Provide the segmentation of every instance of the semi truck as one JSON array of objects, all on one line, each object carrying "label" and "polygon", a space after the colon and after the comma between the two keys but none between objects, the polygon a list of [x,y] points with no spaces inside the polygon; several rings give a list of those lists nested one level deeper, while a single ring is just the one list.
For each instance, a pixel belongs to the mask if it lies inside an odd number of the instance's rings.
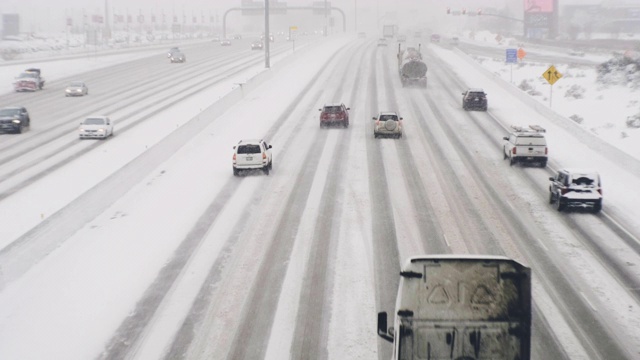
[{"label": "semi truck", "polygon": [[531,269],[516,261],[502,256],[479,256],[430,255],[410,257],[401,269],[393,326],[387,328],[387,311],[378,312],[378,336],[393,343],[393,360],[434,359],[478,360],[482,359],[505,360],[530,360],[531,334]]},{"label": "semi truck", "polygon": [[398,62],[398,69],[401,82],[403,87],[414,85],[426,88],[427,84],[427,65],[423,62],[419,44],[418,49],[410,47],[404,50],[401,49],[401,44],[398,44],[398,52],[397,56]]}]

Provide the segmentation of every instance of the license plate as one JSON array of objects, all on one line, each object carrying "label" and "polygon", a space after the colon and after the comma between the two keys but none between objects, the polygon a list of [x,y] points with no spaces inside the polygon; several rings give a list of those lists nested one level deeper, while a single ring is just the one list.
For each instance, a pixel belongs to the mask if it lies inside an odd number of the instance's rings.
[{"label": "license plate", "polygon": [[246,157],[247,162],[248,161],[252,161],[253,159],[253,157],[248,157],[250,156]]}]

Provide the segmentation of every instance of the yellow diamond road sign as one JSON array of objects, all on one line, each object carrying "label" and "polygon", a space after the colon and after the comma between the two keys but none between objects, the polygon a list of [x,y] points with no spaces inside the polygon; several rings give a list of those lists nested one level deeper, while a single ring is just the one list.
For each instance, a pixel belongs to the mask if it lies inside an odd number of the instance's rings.
[{"label": "yellow diamond road sign", "polygon": [[556,66],[551,65],[542,75],[549,83],[551,85],[552,85],[563,76],[562,75],[555,67]]}]

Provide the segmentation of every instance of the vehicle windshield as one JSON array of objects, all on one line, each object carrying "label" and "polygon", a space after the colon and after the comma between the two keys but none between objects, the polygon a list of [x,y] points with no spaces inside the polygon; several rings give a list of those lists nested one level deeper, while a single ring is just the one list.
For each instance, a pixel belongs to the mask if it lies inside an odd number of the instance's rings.
[{"label": "vehicle windshield", "polygon": [[12,116],[19,115],[20,113],[20,109],[0,109],[0,116]]},{"label": "vehicle windshield", "polygon": [[342,111],[342,110],[341,106],[325,106],[324,108],[324,112],[329,113],[338,113]]},{"label": "vehicle windshield", "polygon": [[86,125],[103,125],[105,122],[103,118],[86,118],[83,123]]},{"label": "vehicle windshield", "polygon": [[240,154],[252,154],[261,153],[261,150],[259,145],[239,145],[237,153]]},{"label": "vehicle windshield", "polygon": [[17,77],[22,78],[36,78],[37,76],[37,74],[35,73],[23,72]]},{"label": "vehicle windshield", "polygon": [[392,120],[397,121],[398,119],[399,118],[395,115],[380,115],[379,120],[384,121],[388,120]]},{"label": "vehicle windshield", "polygon": [[73,87],[83,87],[83,83],[81,82],[73,82],[68,86]]},{"label": "vehicle windshield", "polygon": [[485,97],[485,93],[481,92],[470,92],[469,95],[473,97],[481,97],[481,98]]}]

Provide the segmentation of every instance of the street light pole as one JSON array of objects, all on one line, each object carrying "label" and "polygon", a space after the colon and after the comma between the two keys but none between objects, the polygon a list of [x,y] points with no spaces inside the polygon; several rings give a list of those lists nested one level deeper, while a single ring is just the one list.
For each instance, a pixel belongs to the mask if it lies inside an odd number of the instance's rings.
[{"label": "street light pole", "polygon": [[324,34],[325,38],[327,36],[328,28],[328,0],[324,0],[324,13],[325,17],[324,26]]},{"label": "street light pole", "polygon": [[269,20],[269,0],[265,0],[265,34],[264,38],[265,44],[265,68],[270,68],[270,43]]}]

